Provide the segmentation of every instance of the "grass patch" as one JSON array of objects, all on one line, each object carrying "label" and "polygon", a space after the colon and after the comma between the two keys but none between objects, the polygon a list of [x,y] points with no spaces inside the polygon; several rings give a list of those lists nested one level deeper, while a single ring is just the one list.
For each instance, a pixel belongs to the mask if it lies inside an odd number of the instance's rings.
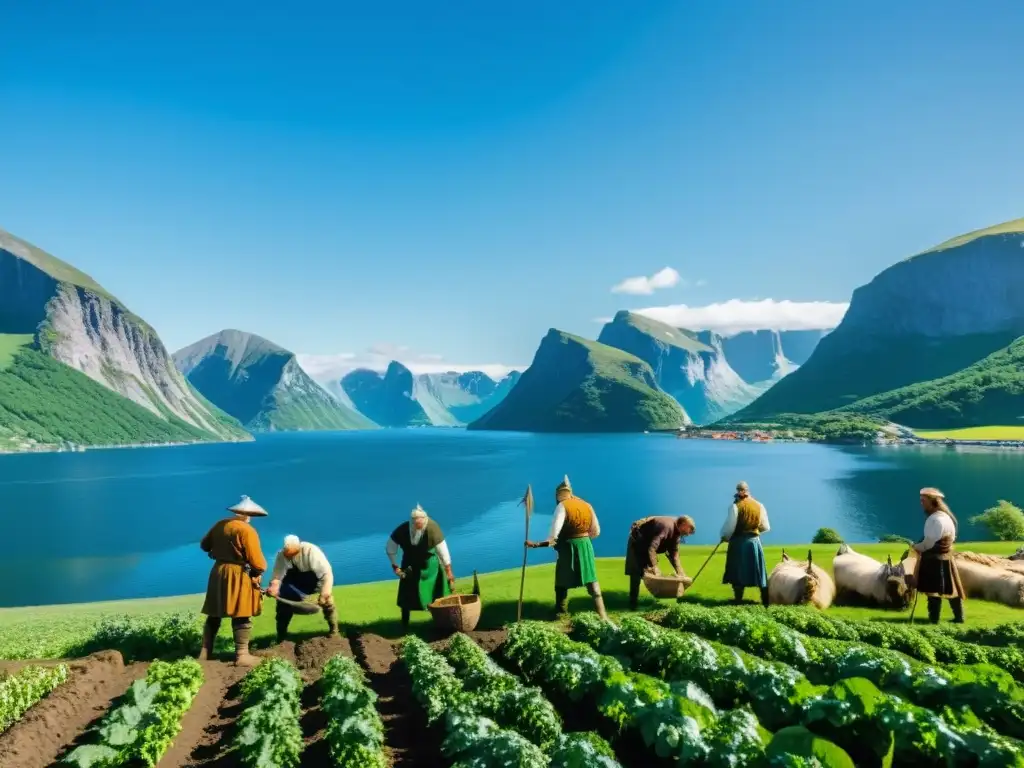
[{"label": "grass patch", "polygon": [[[53,654],[47,650],[71,647],[105,617],[126,615],[141,618],[162,613],[199,610],[203,599],[199,594],[178,597],[55,606],[0,609],[0,658],[16,655],[24,657],[37,648],[40,657]],[[395,604],[398,580],[336,587],[334,593],[343,629],[359,632],[373,632],[388,637],[400,637],[399,610]],[[484,607],[479,629],[498,628],[515,620],[520,578],[519,569],[478,575]],[[548,563],[528,568],[524,597],[524,619],[552,619],[554,566]],[[706,605],[727,604],[731,599],[731,589],[721,583],[725,562],[725,547],[721,547],[684,600]],[[628,611],[628,579],[623,573],[623,558],[598,558],[598,573],[608,609],[613,615]],[[999,604],[970,599],[965,606],[970,626],[991,626],[1023,620],[1023,611]],[[835,618],[906,623],[910,614],[858,607],[834,606],[826,614]],[[253,640],[256,647],[270,646],[275,640],[273,600],[267,599],[262,614],[254,620]],[[816,563],[829,570],[838,545],[801,545],[784,547],[789,554],[803,558],[810,548]],[[296,640],[327,631],[321,615],[295,617],[290,628]],[[682,559],[685,571],[693,577],[712,550],[711,546],[683,546]],[[856,550],[883,561],[890,554],[895,561],[905,549],[901,544],[858,544]],[[1005,556],[1014,552],[1018,545],[1007,542],[963,543],[962,549]],[[569,610],[575,612],[592,609],[592,602],[583,588],[570,593]],[[412,631],[424,634],[431,626],[429,613],[413,613]],[[659,602],[642,590],[639,610],[648,612],[675,602]],[[781,558],[783,546],[765,547],[769,571]],[[472,577],[458,579],[457,591],[468,593],[472,587]],[[230,638],[229,622],[224,622],[219,643],[223,648]],[[926,614],[922,603],[915,614],[915,623],[925,624]],[[664,573],[671,569],[664,557],[660,561]],[[755,590],[748,590],[748,599],[756,598]]]},{"label": "grass patch", "polygon": [[1024,441],[1024,426],[1020,425],[1013,426],[982,426],[948,430],[914,430],[914,435],[927,440],[947,440],[994,441]]},{"label": "grass patch", "polygon": [[5,370],[11,365],[17,352],[22,348],[32,343],[34,339],[33,335],[29,334],[0,334],[0,370]]}]

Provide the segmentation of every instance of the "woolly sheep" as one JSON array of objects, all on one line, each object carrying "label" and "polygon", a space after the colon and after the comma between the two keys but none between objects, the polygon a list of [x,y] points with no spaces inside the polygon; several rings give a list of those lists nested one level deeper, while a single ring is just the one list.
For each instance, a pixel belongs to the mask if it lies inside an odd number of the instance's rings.
[{"label": "woolly sheep", "polygon": [[820,567],[813,565],[811,552],[809,551],[807,561],[793,561],[783,550],[782,561],[772,570],[768,580],[768,598],[770,604],[793,605],[810,603],[823,610],[831,606],[835,593],[835,587],[830,576]]}]

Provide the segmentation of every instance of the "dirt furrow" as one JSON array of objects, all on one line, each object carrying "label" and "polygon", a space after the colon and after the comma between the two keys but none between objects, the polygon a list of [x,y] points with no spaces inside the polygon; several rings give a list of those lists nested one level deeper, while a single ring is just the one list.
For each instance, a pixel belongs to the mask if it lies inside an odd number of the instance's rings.
[{"label": "dirt furrow", "polygon": [[351,640],[355,657],[367,671],[370,684],[378,696],[377,708],[385,727],[385,742],[394,768],[435,768],[442,763],[436,729],[428,729],[421,709],[412,696],[411,683],[404,666],[396,654],[395,644],[385,638],[372,634],[363,634]]},{"label": "dirt furrow", "polygon": [[204,682],[188,711],[184,714],[181,730],[159,763],[159,768],[183,768],[194,764],[195,755],[211,737],[211,731],[219,738],[224,703],[230,689],[239,682],[247,670],[228,663],[211,661],[203,662]]},{"label": "dirt furrow", "polygon": [[124,666],[120,652],[106,651],[69,663],[69,679],[26,712],[20,720],[0,736],[0,765],[22,768],[44,768],[53,763],[88,726],[107,712],[113,700],[121,696],[135,678],[144,674],[145,665]]}]

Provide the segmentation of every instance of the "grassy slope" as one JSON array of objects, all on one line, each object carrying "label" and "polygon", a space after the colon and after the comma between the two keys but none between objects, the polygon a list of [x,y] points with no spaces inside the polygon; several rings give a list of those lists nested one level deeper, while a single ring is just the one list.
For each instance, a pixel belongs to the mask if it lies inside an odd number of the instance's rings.
[{"label": "grassy slope", "polygon": [[1024,218],[1021,218],[970,232],[950,239],[934,247],[908,258],[908,260],[927,254],[941,251],[962,246],[982,237],[1005,234],[1014,234],[1024,232]]},{"label": "grassy slope", "polygon": [[948,429],[999,424],[1018,423],[1024,412],[1024,337],[972,365],[951,375],[907,386],[867,398],[843,407],[838,411],[869,414],[917,428]]},{"label": "grassy slope", "polygon": [[631,326],[640,332],[651,337],[665,345],[682,349],[691,352],[712,352],[712,348],[698,340],[693,332],[676,328],[667,324],[636,313],[623,311],[617,314],[612,323],[606,324],[605,329],[614,324],[623,324]]},{"label": "grassy slope", "polygon": [[[110,444],[209,440],[214,436],[174,417],[166,421],[139,405],[104,387],[80,372],[24,345],[12,353],[10,362],[0,373],[0,429],[13,436],[30,438],[39,443],[51,444],[67,441],[83,444]],[[10,350],[14,343],[11,337],[0,337],[0,350]]]},{"label": "grassy slope", "polygon": [[[40,607],[0,609],[0,646],[5,636],[21,632],[45,634],[93,623],[103,616],[126,613],[136,615],[181,610],[198,612],[203,596],[193,595],[170,598]],[[397,580],[337,587],[334,592],[341,622],[348,630],[373,632],[392,637],[400,636],[399,612],[395,604]],[[479,629],[496,628],[515,620],[520,580],[519,569],[479,575],[484,607]],[[545,564],[528,568],[524,597],[524,618],[543,619],[551,618],[553,565]],[[628,578],[623,574],[623,558],[598,558],[598,573],[609,612],[625,612],[628,607]],[[686,598],[706,604],[724,603],[731,599],[731,589],[720,583],[725,566],[725,548],[720,548]],[[966,604],[967,617],[971,625],[991,625],[1022,620],[1022,611],[997,604],[973,600]],[[834,606],[827,612],[831,617],[906,622],[910,612],[896,613],[872,609]],[[274,611],[271,599],[266,601],[263,615],[254,620],[254,636],[257,645],[268,645],[274,638]],[[830,570],[837,545],[797,545],[785,547],[788,553],[803,558],[810,547],[816,563]],[[709,546],[683,546],[682,563],[687,574],[694,576],[713,548]],[[295,617],[292,627],[296,636],[320,633],[325,629],[321,615]],[[883,561],[888,554],[897,559],[904,549],[898,544],[858,544],[855,549]],[[1007,556],[1017,548],[1013,543],[962,543],[961,549]],[[570,611],[590,610],[593,604],[584,589],[572,591],[569,604]],[[671,603],[659,603],[642,589],[640,610],[651,610]],[[430,626],[429,613],[414,613],[413,628],[419,632]],[[783,547],[765,547],[769,569],[780,561]],[[459,578],[456,590],[468,593],[472,587],[472,578]],[[916,620],[925,620],[924,604],[917,607]],[[531,552],[533,562],[552,555]],[[661,557],[662,572],[671,572],[666,559]],[[229,627],[223,627],[222,636],[229,636]],[[748,590],[747,598],[755,598],[754,590]]]},{"label": "grassy slope", "polygon": [[1024,426],[1017,425],[1015,426],[982,426],[959,429],[941,430],[915,430],[915,435],[924,439],[937,440],[992,441],[1024,441]]},{"label": "grassy slope", "polygon": [[638,358],[619,349],[553,329],[543,340],[533,363],[507,397],[497,406],[471,425],[470,429],[485,429],[542,431],[637,431],[678,427],[684,420],[684,411],[672,397],[650,385],[655,379],[649,365]]},{"label": "grassy slope", "polygon": [[322,397],[303,395],[299,397],[278,395],[275,399],[275,408],[261,412],[260,419],[249,424],[254,428],[266,428],[264,424],[276,430],[308,430],[312,429],[325,430],[331,429],[338,430],[372,429],[377,426],[361,414],[332,401],[326,391]]}]

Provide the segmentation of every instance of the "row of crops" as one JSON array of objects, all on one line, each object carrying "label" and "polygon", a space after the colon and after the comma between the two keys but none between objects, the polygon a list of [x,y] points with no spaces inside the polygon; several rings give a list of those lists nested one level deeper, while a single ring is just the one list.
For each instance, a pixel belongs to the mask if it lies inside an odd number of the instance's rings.
[{"label": "row of crops", "polygon": [[[1019,648],[998,645],[1007,638],[992,632],[955,635],[882,624],[842,621],[808,611],[707,608],[681,603],[654,622],[634,615],[612,625],[591,614],[576,616],[568,633],[550,624],[526,622],[512,626],[494,658],[466,635],[456,635],[439,651],[415,637],[402,642],[401,661],[408,673],[412,699],[426,725],[421,749],[456,768],[567,768],[632,766],[901,766],[1024,766],[1024,691],[1014,659]],[[313,757],[306,746],[304,693],[311,693],[294,665],[271,656],[247,673],[237,688],[242,712],[225,738],[239,765],[255,768],[339,767],[386,768],[390,763],[376,697],[359,663],[340,654],[327,661],[316,687],[316,703],[322,712],[324,757]],[[61,762],[81,768],[157,765],[181,730],[181,722],[204,683],[202,664],[187,658],[172,662],[156,661]],[[67,665],[30,666],[0,679],[0,732],[69,678]],[[185,634],[174,624],[168,637]]]}]

